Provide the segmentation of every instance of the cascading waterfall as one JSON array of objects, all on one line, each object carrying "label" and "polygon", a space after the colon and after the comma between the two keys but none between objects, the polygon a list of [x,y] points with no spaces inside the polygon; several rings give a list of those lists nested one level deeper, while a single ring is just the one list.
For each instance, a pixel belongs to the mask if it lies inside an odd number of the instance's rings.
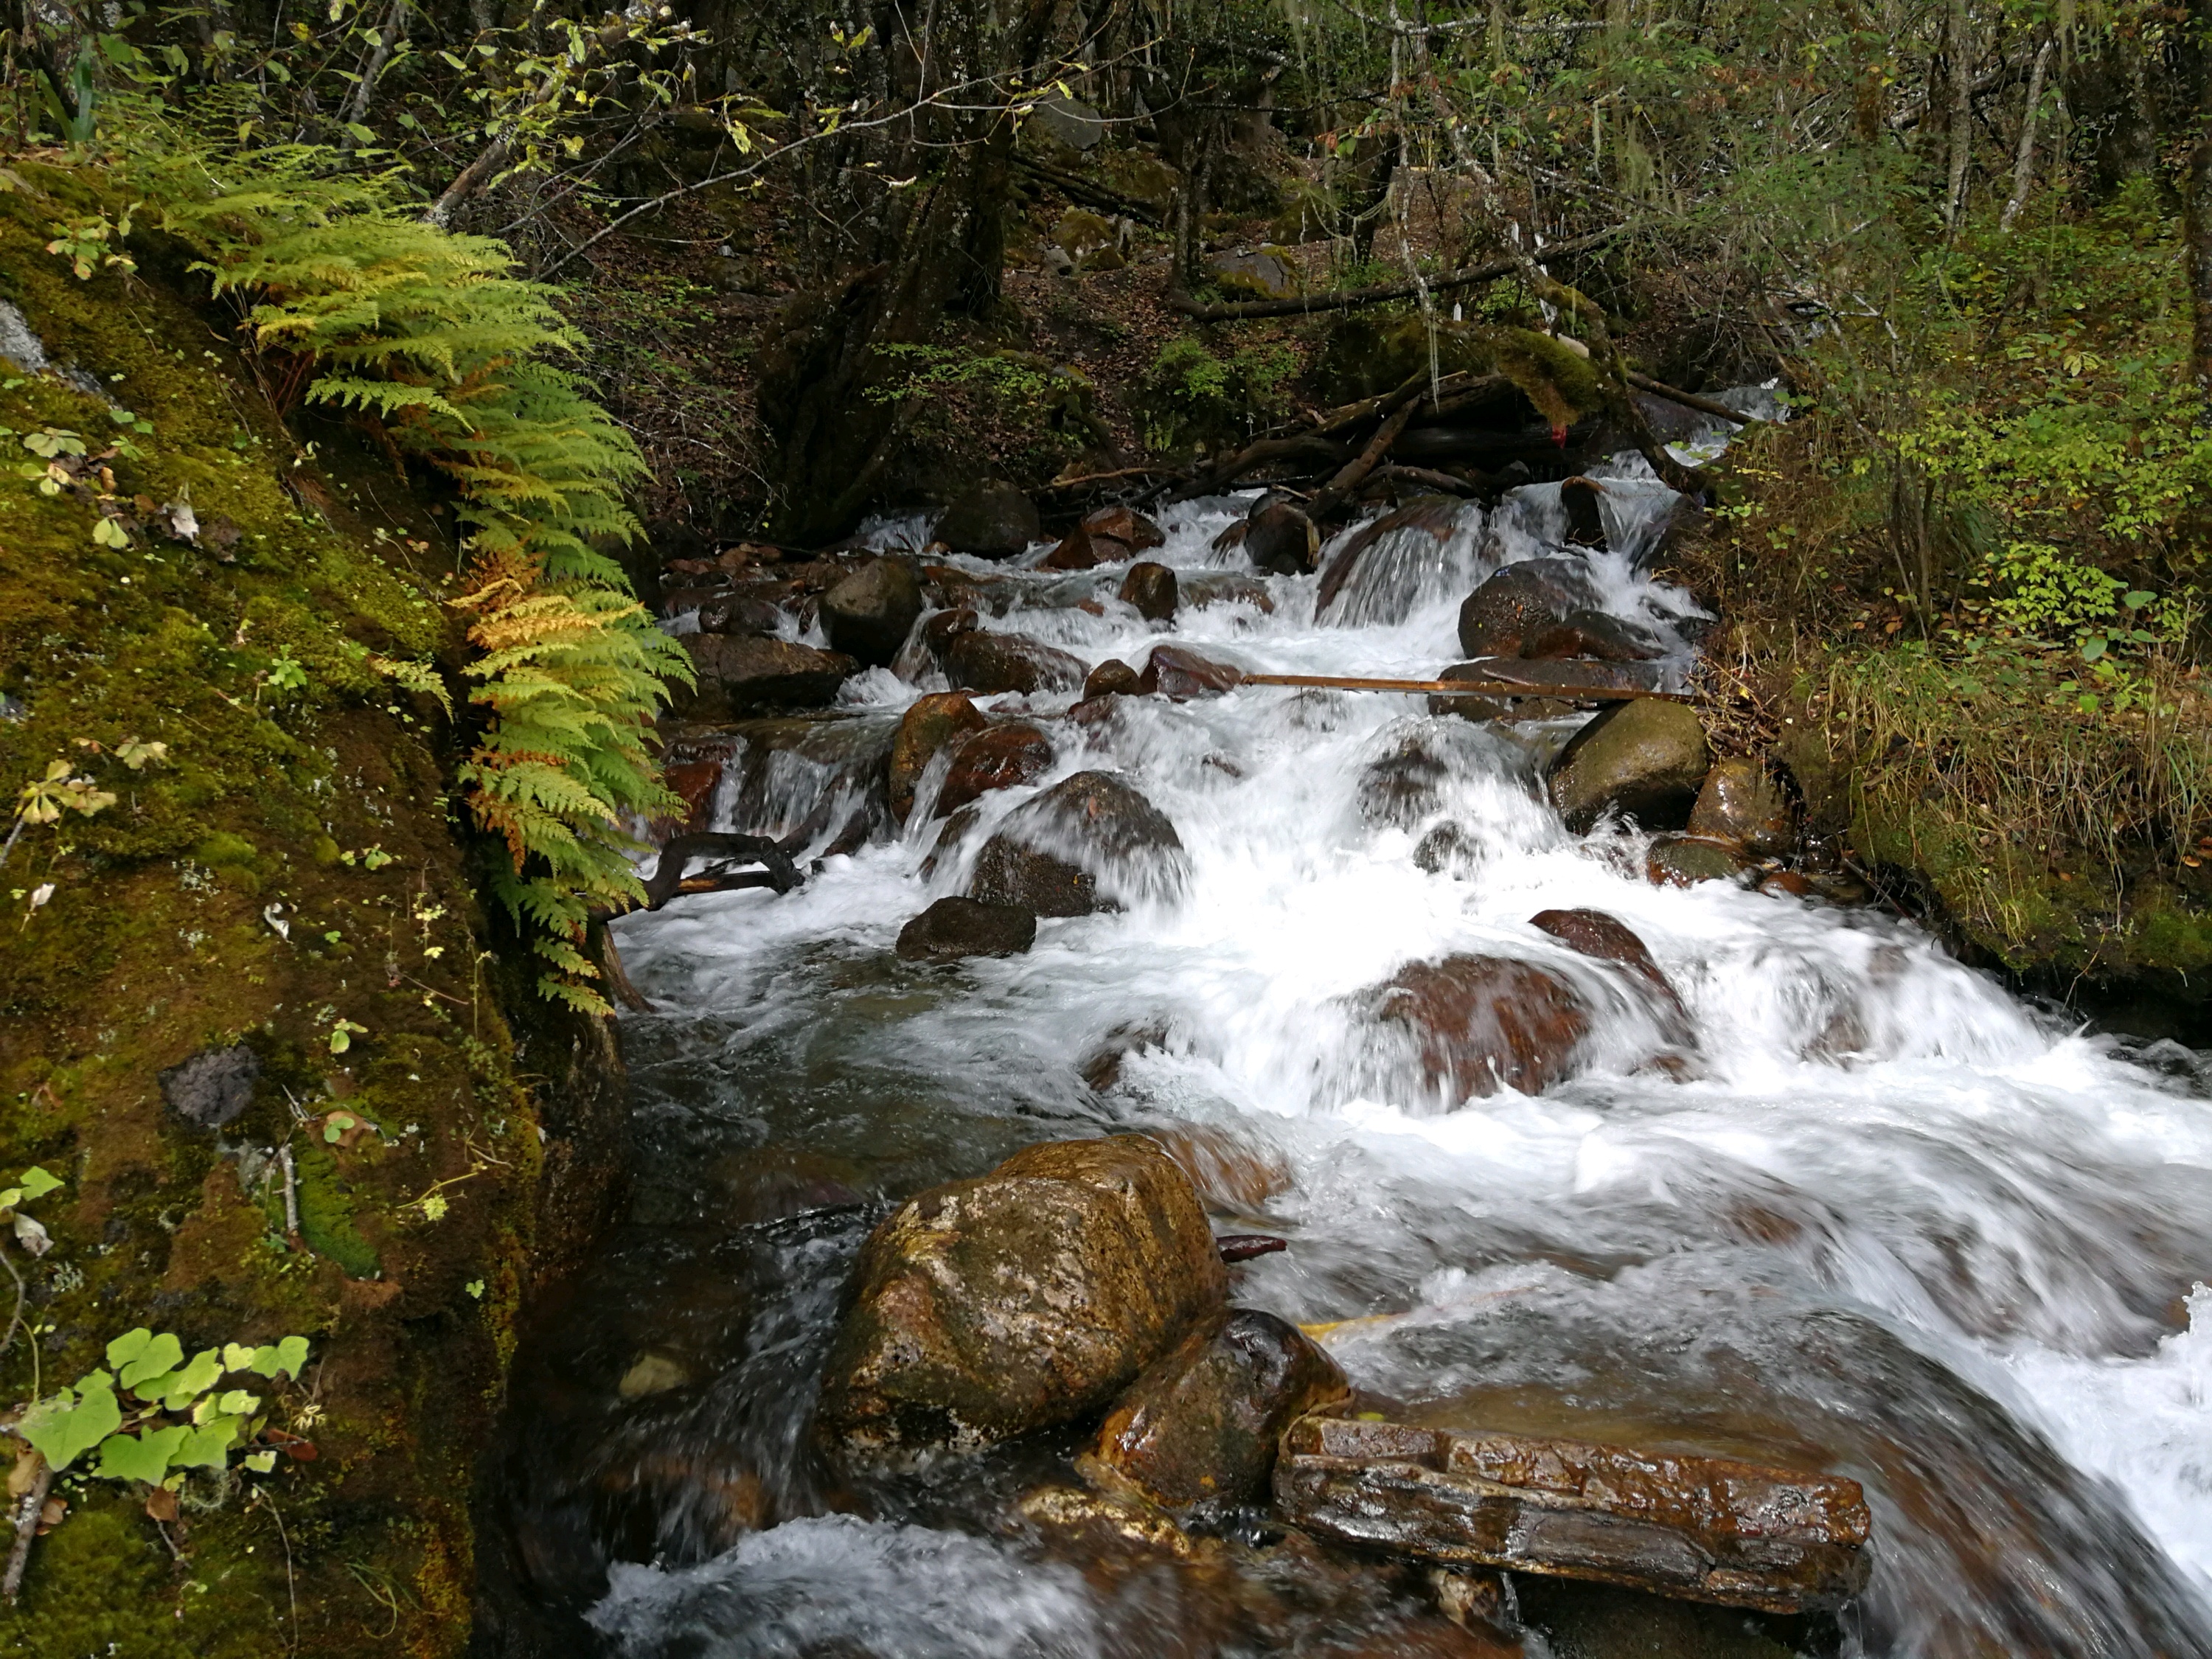
[{"label": "cascading waterfall", "polygon": [[[1352,1378],[1422,1423],[1522,1429],[1832,1469],[1863,1482],[1876,1519],[1872,1583],[1825,1650],[1883,1656],[2212,1654],[2212,1121],[2206,1063],[2182,1048],[2088,1036],[1959,964],[1905,922],[1717,881],[1676,889],[1645,880],[1638,833],[1613,823],[1577,837],[1540,799],[1540,769],[1577,722],[1476,727],[1407,697],[1246,686],[1210,701],[1123,698],[1103,720],[1047,723],[1057,758],[1037,783],[991,793],[955,846],[922,810],[898,836],[829,858],[801,891],[700,896],[618,926],[630,973],[659,1011],[623,1024],[640,1111],[635,1205],[550,1350],[542,1443],[516,1480],[528,1571],[626,1654],[1101,1655],[1321,1651],[1376,1626],[1388,1592],[1345,1585],[1282,1625],[1212,1636],[1195,1589],[1041,1560],[1008,1505],[1064,1449],[1024,1449],[896,1486],[842,1486],[805,1456],[805,1412],[847,1263],[887,1198],[966,1173],[1038,1139],[1180,1125],[1271,1177],[1224,1203],[1233,1221],[1291,1241],[1242,1270],[1237,1300],[1316,1326]],[[1006,608],[982,626],[1021,630],[1095,663],[1170,640],[1255,672],[1428,677],[1455,658],[1458,601],[1502,562],[1571,555],[1555,484],[1462,510],[1452,534],[1379,542],[1318,620],[1313,577],[1267,577],[1266,595],[1184,609],[1166,633],[1110,599],[1120,570],[1071,577],[974,566]],[[1173,822],[1189,860],[1179,899],[1043,925],[1028,956],[927,968],[892,958],[898,927],[962,878],[994,823],[1050,784],[1084,769],[1121,773]],[[1540,1094],[1449,1098],[1360,1014],[1359,994],[1406,966],[1459,951],[1523,959],[1571,979],[1603,1011],[1574,1077]],[[1701,613],[1639,571],[1676,500],[1618,465],[1607,552],[1588,556],[1605,609],[1671,639],[1685,666]],[[835,836],[856,753],[827,741],[757,767],[717,828],[820,827],[802,866]],[[1528,919],[1576,906],[1617,915],[1647,942],[1687,1012],[1688,1041]],[[1214,499],[1168,510],[1162,561],[1187,582],[1241,561],[1211,546],[1243,504]],[[698,1386],[663,1395],[632,1387],[631,1357],[646,1338],[700,1356]],[[876,732],[930,684],[873,671],[845,697]],[[1415,856],[1447,824],[1453,857]]]}]

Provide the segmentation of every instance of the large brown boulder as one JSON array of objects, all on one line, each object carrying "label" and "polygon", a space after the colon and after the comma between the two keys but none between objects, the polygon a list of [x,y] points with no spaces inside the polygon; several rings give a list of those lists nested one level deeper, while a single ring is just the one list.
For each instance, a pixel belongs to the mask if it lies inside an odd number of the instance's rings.
[{"label": "large brown boulder", "polygon": [[1198,1199],[1182,1172],[1156,1143],[1139,1135],[1033,1146],[982,1176],[934,1188],[910,1200],[872,1233],[859,1257],[854,1297],[828,1358],[816,1424],[823,1439],[850,1457],[898,1459],[938,1449],[972,1450],[1096,1412],[1225,1300],[1226,1276]]},{"label": "large brown boulder", "polygon": [[1557,620],[1541,624],[1523,635],[1520,655],[1532,659],[1588,659],[1621,663],[1650,660],[1664,654],[1664,646],[1652,630],[1601,611],[1588,607],[1573,610]]},{"label": "large brown boulder", "polygon": [[988,902],[1023,905],[1042,916],[1073,916],[1179,896],[1188,878],[1188,860],[1173,824],[1139,793],[1114,774],[1087,770],[1068,778],[1012,812],[982,848],[970,883],[970,896]]},{"label": "large brown boulder", "polygon": [[1297,574],[1312,569],[1317,556],[1321,539],[1311,519],[1301,509],[1284,501],[1262,501],[1249,516],[1243,546],[1256,568],[1278,574]]},{"label": "large brown boulder", "polygon": [[1720,1459],[1504,1433],[1465,1434],[1380,1421],[1310,1415],[1285,1433],[1273,1482],[1279,1508],[1295,1525],[1325,1538],[1430,1561],[1596,1580],[1680,1597],[1790,1614],[1837,1607],[1865,1586],[1871,1518],[1857,1482]]},{"label": "large brown boulder", "polygon": [[[1327,616],[1340,595],[1376,586],[1395,573],[1386,566],[1433,562],[1437,550],[1456,529],[1466,504],[1455,496],[1423,496],[1360,527],[1346,539],[1323,569],[1316,592],[1316,617]],[[1389,606],[1388,615],[1369,614],[1363,606],[1352,619],[1358,622],[1402,621],[1404,606]],[[1403,597],[1410,600],[1413,591],[1409,586]]]},{"label": "large brown boulder", "polygon": [[1692,1029],[1681,1000],[1640,937],[1623,922],[1606,913],[1590,908],[1554,909],[1542,911],[1530,918],[1530,924],[1583,955],[1624,967],[1650,992],[1668,1041],[1686,1044],[1693,1039]]},{"label": "large brown boulder", "polygon": [[982,903],[963,896],[951,896],[937,900],[903,927],[895,944],[895,953],[902,960],[945,962],[975,956],[1001,957],[1025,953],[1034,945],[1037,920],[1032,913],[1018,907]]},{"label": "large brown boulder", "polygon": [[1243,672],[1233,665],[1215,661],[1184,647],[1165,644],[1154,646],[1139,678],[1138,689],[1143,695],[1160,695],[1176,702],[1218,696],[1234,689],[1242,682]]},{"label": "large brown boulder", "polygon": [[1519,657],[1528,639],[1575,611],[1589,606],[1596,594],[1586,565],[1578,558],[1541,558],[1506,565],[1474,589],[1462,605],[1457,625],[1462,648],[1468,657]]},{"label": "large brown boulder", "polygon": [[749,635],[699,634],[684,636],[684,644],[694,664],[698,683],[680,712],[695,720],[718,720],[762,710],[820,706],[833,700],[844,680],[858,671],[860,665],[850,657],[777,639]]},{"label": "large brown boulder", "polygon": [[819,614],[832,647],[868,665],[888,666],[893,662],[925,607],[920,580],[911,562],[901,559],[878,558],[834,586],[820,599]]},{"label": "large brown boulder", "polygon": [[934,807],[935,816],[945,816],[991,791],[1032,781],[1049,769],[1054,757],[1052,742],[1040,728],[1025,721],[1012,721],[980,730],[961,739],[950,757],[949,768]]},{"label": "large brown boulder", "polygon": [[963,692],[927,694],[912,704],[902,717],[895,736],[888,768],[888,792],[890,811],[902,823],[913,809],[916,787],[931,759],[945,744],[985,728],[988,721]]},{"label": "large brown boulder", "polygon": [[1139,551],[1164,544],[1164,535],[1151,520],[1122,505],[1098,509],[1087,515],[1038,565],[1041,569],[1078,570],[1128,561]]},{"label": "large brown boulder", "polygon": [[1569,981],[1524,960],[1461,953],[1436,961],[1411,963],[1387,981],[1354,998],[1354,1008],[1380,1025],[1395,1028],[1410,1040],[1426,1090],[1448,1104],[1489,1095],[1505,1086],[1532,1095],[1571,1074],[1581,1042],[1592,1028],[1590,1012]]},{"label": "large brown boulder", "polygon": [[1740,756],[1716,762],[1707,775],[1688,820],[1688,830],[1693,835],[1733,842],[1757,859],[1784,856],[1796,847],[1798,811],[1788,793],[1758,760]]},{"label": "large brown boulder", "polygon": [[1164,622],[1174,617],[1179,600],[1177,576],[1171,568],[1147,560],[1131,566],[1118,590],[1117,598],[1136,609],[1148,621]]},{"label": "large brown boulder", "polygon": [[1041,535],[1041,521],[1034,501],[1010,483],[987,481],[951,502],[934,526],[934,537],[956,551],[999,561],[1020,555]]},{"label": "large brown boulder", "polygon": [[1091,1456],[1109,1486],[1126,1483],[1162,1509],[1224,1508],[1264,1500],[1281,1432],[1305,1413],[1347,1399],[1350,1387],[1339,1366],[1297,1328],[1271,1313],[1238,1309],[1204,1325],[1146,1370],[1114,1402]]},{"label": "large brown boulder", "polygon": [[942,660],[949,679],[955,687],[983,694],[1014,692],[1028,695],[1041,692],[1073,692],[1080,689],[1086,675],[1084,663],[1069,653],[1022,635],[972,629],[952,636],[944,649]]},{"label": "large brown boulder", "polygon": [[1553,764],[1548,779],[1549,796],[1571,830],[1582,834],[1607,811],[1617,811],[1646,829],[1673,830],[1685,825],[1710,765],[1709,746],[1697,714],[1686,706],[1654,699],[1619,703],[1597,714],[1574,736]]}]

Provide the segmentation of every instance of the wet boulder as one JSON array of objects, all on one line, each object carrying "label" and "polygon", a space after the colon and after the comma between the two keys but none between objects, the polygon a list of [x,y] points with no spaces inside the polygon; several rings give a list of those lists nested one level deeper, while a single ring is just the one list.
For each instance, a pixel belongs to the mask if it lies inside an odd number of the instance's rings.
[{"label": "wet boulder", "polygon": [[888,666],[893,662],[924,608],[921,582],[913,565],[905,560],[880,557],[830,588],[820,599],[819,614],[832,648],[870,666]]},{"label": "wet boulder", "polygon": [[1662,835],[1654,839],[1647,854],[1646,876],[1654,884],[1686,887],[1712,880],[1731,880],[1757,867],[1753,860],[1734,842],[1688,835]]},{"label": "wet boulder", "polygon": [[1138,680],[1138,690],[1143,696],[1158,695],[1177,702],[1213,697],[1225,694],[1242,683],[1243,672],[1233,665],[1216,661],[1182,647],[1157,644],[1151,652]]},{"label": "wet boulder", "polygon": [[781,639],[746,635],[701,634],[685,636],[683,642],[697,673],[697,683],[682,711],[693,719],[714,720],[767,709],[815,707],[831,702],[843,681],[859,670],[859,663],[842,653],[818,650]]},{"label": "wet boulder", "polygon": [[1321,541],[1312,520],[1300,508],[1285,501],[1262,499],[1249,515],[1243,545],[1255,568],[1279,574],[1299,574],[1313,568]]},{"label": "wet boulder", "polygon": [[1086,515],[1082,524],[1095,535],[1109,537],[1137,552],[1164,545],[1165,535],[1156,521],[1125,505],[1114,505],[1097,509]]},{"label": "wet boulder", "polygon": [[1461,952],[1434,962],[1414,962],[1353,1000],[1354,1012],[1407,1043],[1426,1091],[1447,1106],[1507,1087],[1533,1095],[1571,1074],[1581,1045],[1591,1029],[1591,1013],[1569,981],[1519,959]]},{"label": "wet boulder", "polygon": [[1521,656],[1531,659],[1591,659],[1606,662],[1624,663],[1650,660],[1664,655],[1663,644],[1652,630],[1598,610],[1584,607],[1571,611],[1556,621],[1540,624],[1523,636]]},{"label": "wet boulder", "polygon": [[1026,953],[1035,943],[1037,919],[1032,912],[1018,906],[986,903],[957,895],[937,900],[903,927],[895,944],[895,953],[902,960],[942,962],[980,955],[998,957]]},{"label": "wet boulder", "polygon": [[1690,834],[1734,843],[1755,858],[1785,857],[1795,847],[1797,836],[1797,806],[1778,781],[1755,758],[1739,757],[1717,761],[1707,774],[1687,822]]},{"label": "wet boulder", "polygon": [[789,585],[778,582],[757,582],[740,585],[702,599],[696,611],[700,632],[741,635],[770,635],[776,632],[787,616],[784,602],[798,598],[788,591]]},{"label": "wet boulder", "polygon": [[1024,552],[1041,535],[1041,520],[1033,501],[1010,483],[996,481],[982,483],[951,502],[933,528],[935,538],[957,552],[994,560],[1009,559]]},{"label": "wet boulder", "polygon": [[1571,831],[1583,833],[1607,811],[1617,811],[1647,829],[1676,830],[1685,825],[1710,765],[1709,746],[1697,714],[1685,705],[1655,699],[1617,703],[1597,714],[1576,733],[1552,765],[1547,781],[1549,797]]},{"label": "wet boulder", "polygon": [[1054,755],[1051,740],[1036,726],[1023,720],[994,725],[959,739],[951,756],[949,768],[934,807],[935,816],[945,816],[994,790],[1033,781],[1049,769]]},{"label": "wet boulder", "polygon": [[906,1202],[872,1233],[859,1255],[852,1304],[831,1346],[817,1415],[817,1433],[848,1457],[897,1460],[939,1449],[972,1450],[1096,1412],[1225,1301],[1226,1276],[1195,1192],[1173,1160],[1146,1137],[1128,1135],[1030,1146],[982,1176],[931,1189]]},{"label": "wet boulder", "polygon": [[[1363,589],[1382,585],[1393,573],[1383,567],[1412,560],[1431,563],[1457,527],[1466,504],[1455,496],[1422,496],[1363,526],[1346,540],[1323,568],[1316,594],[1316,617],[1328,616],[1340,597],[1349,599]],[[1348,607],[1359,612],[1351,619],[1360,622],[1402,621],[1405,605],[1391,605],[1389,615],[1367,615],[1370,607]]]},{"label": "wet boulder", "polygon": [[1168,567],[1148,560],[1132,566],[1121,585],[1117,597],[1149,621],[1165,622],[1173,617],[1178,605],[1178,581],[1175,572]]},{"label": "wet boulder", "polygon": [[1138,672],[1119,659],[1109,659],[1091,671],[1082,688],[1082,697],[1086,703],[1091,699],[1116,695],[1142,695],[1142,687]]},{"label": "wet boulder", "polygon": [[1364,769],[1355,796],[1362,818],[1370,825],[1410,830],[1441,806],[1443,788],[1454,772],[1452,763],[1432,732],[1416,729],[1400,737],[1387,751]]},{"label": "wet boulder", "polygon": [[1263,580],[1243,573],[1198,573],[1179,580],[1181,605],[1190,609],[1201,609],[1217,605],[1247,604],[1262,614],[1273,614],[1274,603]]},{"label": "wet boulder", "polygon": [[1506,565],[1474,589],[1462,605],[1457,624],[1462,648],[1468,657],[1519,657],[1527,641],[1574,611],[1589,606],[1596,595],[1586,565],[1578,558],[1541,558]]},{"label": "wet boulder", "polygon": [[987,902],[1024,905],[1042,916],[1074,916],[1179,897],[1188,880],[1188,860],[1172,823],[1138,792],[1115,774],[1088,770],[1069,777],[1010,814],[982,848],[969,885],[970,896]]},{"label": "wet boulder", "polygon": [[1564,703],[1612,700],[1610,694],[1657,691],[1664,683],[1665,671],[1658,665],[1644,662],[1617,662],[1582,659],[1553,660],[1522,658],[1485,658],[1458,664],[1443,672],[1440,678],[1489,683],[1493,696],[1540,698]]},{"label": "wet boulder", "polygon": [[1649,991],[1660,1013],[1668,1040],[1682,1044],[1692,1041],[1692,1032],[1688,1016],[1677,993],[1640,937],[1626,925],[1608,914],[1591,908],[1547,909],[1530,917],[1530,924],[1580,954],[1625,968]]},{"label": "wet boulder", "polygon": [[1074,692],[1080,689],[1086,675],[1083,663],[1069,653],[1021,634],[994,632],[975,629],[955,635],[945,648],[944,668],[954,687],[983,694],[1013,692],[1030,695],[1043,692]]},{"label": "wet boulder", "polygon": [[1434,1562],[1597,1580],[1677,1597],[1786,1614],[1834,1609],[1867,1583],[1871,1516],[1857,1482],[1720,1459],[1498,1432],[1467,1433],[1316,1414],[1298,1420],[1285,1434],[1272,1483],[1279,1509],[1291,1522],[1325,1539]]},{"label": "wet boulder", "polygon": [[933,757],[945,744],[984,729],[988,722],[965,693],[954,692],[924,695],[905,711],[895,736],[888,765],[888,799],[894,817],[902,823],[912,811],[916,788]]},{"label": "wet boulder", "polygon": [[1078,570],[1128,561],[1139,551],[1164,544],[1164,535],[1155,523],[1123,505],[1100,508],[1085,516],[1038,566],[1039,569]]},{"label": "wet boulder", "polygon": [[1114,1401],[1085,1467],[1110,1489],[1131,1486],[1151,1503],[1169,1510],[1219,1510],[1265,1501],[1281,1432],[1300,1416],[1349,1398],[1349,1386],[1340,1368],[1295,1326],[1268,1312],[1236,1308],[1193,1331],[1176,1348],[1152,1364]]}]

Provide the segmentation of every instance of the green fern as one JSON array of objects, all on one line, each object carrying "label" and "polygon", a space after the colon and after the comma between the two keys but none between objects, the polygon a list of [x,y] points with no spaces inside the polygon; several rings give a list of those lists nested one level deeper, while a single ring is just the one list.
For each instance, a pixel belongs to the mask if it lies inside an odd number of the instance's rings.
[{"label": "green fern", "polygon": [[[589,914],[642,901],[628,823],[679,809],[652,756],[652,726],[671,678],[690,682],[690,659],[647,616],[605,548],[640,532],[624,492],[647,473],[635,444],[562,362],[580,343],[549,287],[517,278],[501,243],[438,230],[416,217],[392,176],[346,172],[337,152],[304,144],[237,149],[149,106],[130,125],[132,150],[124,169],[172,231],[192,244],[216,291],[244,304],[246,328],[281,394],[353,412],[392,450],[448,476],[474,557],[471,591],[459,600],[480,654],[465,670],[489,722],[459,776],[476,823],[504,842],[508,857],[493,887],[544,963],[541,994],[588,1013],[609,1012],[581,945]],[[428,684],[387,664],[382,671],[416,690]]]}]

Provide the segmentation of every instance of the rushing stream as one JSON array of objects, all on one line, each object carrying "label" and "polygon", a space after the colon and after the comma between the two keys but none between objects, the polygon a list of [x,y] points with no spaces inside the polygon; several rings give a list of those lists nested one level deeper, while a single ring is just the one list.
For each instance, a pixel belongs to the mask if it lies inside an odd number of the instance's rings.
[{"label": "rushing stream", "polygon": [[[623,1655],[1110,1656],[1395,1652],[1388,1634],[1418,1601],[1416,1580],[1313,1563],[1254,1539],[1206,1572],[1084,1558],[1022,1522],[1019,1495],[1068,1474],[1073,1437],[876,1484],[837,1478],[810,1455],[806,1415],[846,1267],[887,1202],[1047,1138],[1176,1129],[1224,1230],[1279,1233],[1291,1249],[1232,1270],[1235,1300],[1313,1325],[1355,1383],[1415,1419],[1726,1454],[1860,1480],[1875,1516],[1872,1584],[1833,1628],[1720,1621],[1746,1645],[1664,1649],[1533,1635],[1528,1652],[1836,1652],[1906,1656],[2212,1654],[2212,1071],[2184,1048],[2081,1034],[1887,915],[1729,884],[1651,885],[1632,830],[1571,836],[1540,796],[1540,766],[1577,722],[1502,727],[1431,715],[1419,697],[1248,686],[1210,701],[1124,697],[1105,720],[1048,723],[1058,757],[1040,783],[984,795],[981,821],[922,874],[941,831],[930,775],[902,837],[828,859],[801,890],[698,896],[619,926],[630,974],[659,1011],[621,1024],[639,1108],[630,1218],[527,1355],[511,1503],[532,1593],[583,1618]],[[1376,551],[1318,623],[1313,576],[1264,578],[1270,601],[1187,605],[1169,634],[1111,601],[1121,569],[1053,576],[975,564],[1013,596],[984,626],[1018,629],[1095,663],[1170,639],[1250,671],[1428,677],[1455,659],[1458,602],[1498,562],[1563,550],[1557,484],[1465,507],[1449,542],[1413,533]],[[1042,926],[1029,955],[928,967],[893,957],[899,926],[961,882],[994,822],[1052,781],[1086,768],[1120,771],[1173,821],[1191,862],[1179,899]],[[1583,1073],[1538,1097],[1439,1099],[1414,1059],[1361,1025],[1352,996],[1407,963],[1469,950],[1537,961],[1614,1009]],[[920,686],[878,669],[848,684],[849,716],[725,789],[716,827],[784,830],[853,781]],[[1624,475],[1607,499],[1613,551],[1589,554],[1608,609],[1691,647],[1697,606],[1637,573],[1671,495]],[[1695,1042],[1674,1046],[1605,968],[1528,925],[1534,913],[1571,906],[1608,911],[1642,935],[1687,1006]],[[1167,509],[1165,562],[1193,588],[1244,562],[1209,544],[1244,502],[1216,499]],[[1462,826],[1443,859],[1415,851],[1443,823]]]}]

